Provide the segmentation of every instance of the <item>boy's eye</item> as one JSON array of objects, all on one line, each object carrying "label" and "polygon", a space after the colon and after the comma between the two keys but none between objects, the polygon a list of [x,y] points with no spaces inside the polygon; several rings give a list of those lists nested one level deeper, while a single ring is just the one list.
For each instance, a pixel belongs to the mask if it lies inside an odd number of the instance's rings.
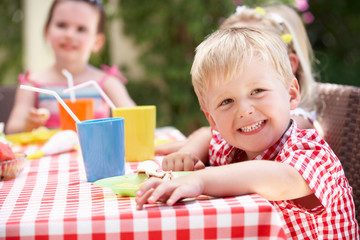
[{"label": "boy's eye", "polygon": [[251,94],[252,95],[257,94],[264,91],[264,89],[256,89],[252,91]]},{"label": "boy's eye", "polygon": [[231,103],[234,101],[231,99],[227,99],[223,100],[220,104],[220,106],[226,105]]}]

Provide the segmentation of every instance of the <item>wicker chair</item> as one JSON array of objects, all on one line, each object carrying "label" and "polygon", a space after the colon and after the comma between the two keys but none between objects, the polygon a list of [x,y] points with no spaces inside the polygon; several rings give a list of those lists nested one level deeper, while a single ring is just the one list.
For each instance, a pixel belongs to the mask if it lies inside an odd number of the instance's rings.
[{"label": "wicker chair", "polygon": [[0,87],[0,122],[2,122],[6,123],[10,114],[11,111],[14,103],[14,99],[16,91],[16,87],[10,86],[3,86],[5,87]]},{"label": "wicker chair", "polygon": [[353,189],[353,196],[355,204],[355,210],[358,223],[360,223],[360,87],[326,83],[318,83],[317,88],[319,96],[316,104],[317,108],[317,123],[320,127],[319,131],[341,161],[345,174],[349,182]]}]

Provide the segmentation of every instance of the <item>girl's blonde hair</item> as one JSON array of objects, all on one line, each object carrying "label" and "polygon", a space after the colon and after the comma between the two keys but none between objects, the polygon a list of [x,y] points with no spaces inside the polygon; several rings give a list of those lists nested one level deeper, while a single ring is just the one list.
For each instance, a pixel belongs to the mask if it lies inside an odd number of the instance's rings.
[{"label": "girl's blonde hair", "polygon": [[279,75],[279,80],[283,81],[285,86],[289,87],[291,81],[294,77],[287,53],[287,48],[285,43],[278,34],[267,31],[263,31],[253,28],[243,27],[245,28],[233,28],[218,30],[209,36],[196,48],[196,52],[193,64],[191,69],[192,83],[202,109],[206,111],[206,92],[211,84],[217,86],[234,78],[239,76],[239,73],[243,70],[244,65],[255,59],[271,65]]},{"label": "girl's blonde hair", "polygon": [[262,29],[273,31],[283,37],[290,36],[287,40],[288,53],[296,53],[300,63],[295,75],[299,82],[301,97],[301,102],[300,106],[308,111],[313,109],[316,95],[314,91],[315,87],[315,82],[312,70],[312,64],[314,61],[313,51],[303,23],[301,19],[294,9],[285,5],[276,5],[255,9],[243,7],[239,7],[236,13],[232,15],[221,24],[220,29],[225,29],[231,27],[236,27],[238,24],[251,21],[254,23],[258,23],[257,26]]}]

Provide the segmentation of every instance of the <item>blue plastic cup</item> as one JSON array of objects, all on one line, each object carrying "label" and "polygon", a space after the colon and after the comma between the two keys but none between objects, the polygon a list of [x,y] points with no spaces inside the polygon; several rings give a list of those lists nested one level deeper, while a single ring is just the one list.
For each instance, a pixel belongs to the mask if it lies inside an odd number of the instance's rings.
[{"label": "blue plastic cup", "polygon": [[124,118],[106,118],[104,119],[99,119],[83,121],[79,123],[76,123],[77,130],[79,137],[80,145],[83,157],[86,174],[88,182],[93,182],[105,178],[124,175],[125,171],[125,161]]}]

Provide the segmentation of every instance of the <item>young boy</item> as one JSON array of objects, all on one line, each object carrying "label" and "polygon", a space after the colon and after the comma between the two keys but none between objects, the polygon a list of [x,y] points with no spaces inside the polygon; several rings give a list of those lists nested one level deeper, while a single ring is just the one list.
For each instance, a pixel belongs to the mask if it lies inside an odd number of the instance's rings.
[{"label": "young boy", "polygon": [[298,106],[300,100],[298,83],[292,72],[284,41],[278,35],[268,32],[262,32],[249,28],[220,30],[214,33],[198,46],[191,72],[193,85],[201,106],[214,132],[210,154],[210,159],[214,165],[233,164],[196,171],[186,176],[167,182],[156,179],[151,179],[143,184],[137,193],[138,210],[142,208],[144,203],[162,201],[172,205],[181,198],[195,197],[201,194],[224,197],[245,194],[256,193],[271,201],[282,217],[288,238],[311,239],[359,239],[358,227],[355,217],[352,190],[346,179],[340,162],[328,145],[315,130],[300,130],[290,118],[290,111]]}]

